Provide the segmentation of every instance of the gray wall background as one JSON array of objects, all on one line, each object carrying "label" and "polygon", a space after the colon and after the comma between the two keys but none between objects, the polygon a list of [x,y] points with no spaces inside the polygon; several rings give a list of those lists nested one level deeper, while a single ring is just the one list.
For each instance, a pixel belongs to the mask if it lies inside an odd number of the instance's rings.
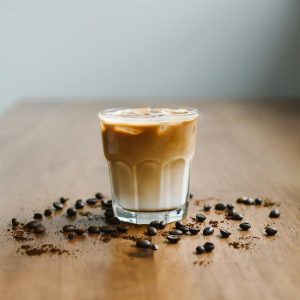
[{"label": "gray wall background", "polygon": [[36,97],[137,97],[144,96],[218,98],[238,97],[242,98],[269,97],[300,97],[300,1],[284,0],[141,0],[18,0],[0,0],[0,110],[6,108],[17,99]]}]

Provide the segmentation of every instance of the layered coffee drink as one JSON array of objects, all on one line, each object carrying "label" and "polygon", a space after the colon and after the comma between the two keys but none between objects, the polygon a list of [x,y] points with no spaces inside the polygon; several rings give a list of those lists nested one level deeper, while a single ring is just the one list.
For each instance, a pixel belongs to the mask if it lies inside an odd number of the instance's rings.
[{"label": "layered coffee drink", "polygon": [[[113,202],[115,210],[118,216],[118,208],[135,216],[139,213],[143,213],[143,219],[147,213],[167,212],[185,208],[189,191],[189,179],[191,163],[195,150],[196,133],[198,112],[194,109],[178,108],[174,109],[164,108],[143,108],[127,109],[129,108],[107,110],[100,113],[100,123],[105,156],[108,162]],[[168,222],[169,218],[162,217]],[[141,223],[136,219],[134,223]]]}]

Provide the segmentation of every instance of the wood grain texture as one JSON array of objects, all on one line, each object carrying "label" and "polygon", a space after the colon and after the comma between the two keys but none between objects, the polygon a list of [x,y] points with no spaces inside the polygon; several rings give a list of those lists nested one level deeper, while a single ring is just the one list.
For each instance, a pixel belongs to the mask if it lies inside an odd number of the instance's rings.
[{"label": "wood grain texture", "polygon": [[[10,237],[7,230],[11,218],[16,217],[23,221],[29,220],[34,211],[41,211],[61,196],[67,196],[74,200],[92,196],[98,190],[110,195],[106,162],[103,155],[98,124],[97,111],[110,104],[90,103],[51,103],[21,103],[0,120],[0,298],[4,300],[19,299],[27,300],[42,299],[205,299],[298,299],[300,291],[300,245],[299,241],[300,211],[300,102],[239,103],[197,102],[184,104],[198,108],[201,112],[198,134],[198,143],[191,176],[191,190],[199,201],[190,201],[189,218],[200,211],[204,202],[216,203],[216,199],[233,203],[238,196],[267,197],[280,202],[281,218],[274,220],[268,219],[269,207],[238,207],[245,215],[245,221],[251,222],[252,228],[249,233],[239,232],[237,222],[227,221],[218,224],[233,231],[229,240],[220,239],[217,230],[213,236],[207,237],[200,235],[189,237],[185,236],[178,245],[168,245],[162,236],[153,237],[160,245],[160,250],[145,257],[138,257],[133,240],[113,239],[107,243],[101,242],[99,238],[87,236],[85,240],[68,241],[57,231],[68,221],[60,214],[44,221],[46,227],[51,228],[46,235],[31,242],[35,244],[52,243],[70,251],[77,255],[48,255],[29,257],[15,251],[22,245]],[[217,247],[213,253],[198,256],[194,253],[195,247],[207,240],[213,241]],[[253,235],[260,239],[252,239],[248,249],[235,249],[227,244]],[[268,238],[263,235],[263,229],[266,224],[275,224],[279,231],[277,236]],[[201,228],[211,220],[224,220],[223,216],[211,211]],[[144,227],[133,227],[130,232],[140,235],[144,233]],[[77,224],[95,224],[95,220],[82,222],[78,217]],[[101,212],[101,208],[96,208],[95,212]]]}]

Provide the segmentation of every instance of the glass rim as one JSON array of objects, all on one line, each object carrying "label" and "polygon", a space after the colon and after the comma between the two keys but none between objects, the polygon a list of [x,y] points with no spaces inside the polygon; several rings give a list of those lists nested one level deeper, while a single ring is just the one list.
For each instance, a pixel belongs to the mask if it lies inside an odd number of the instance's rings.
[{"label": "glass rim", "polygon": [[[140,107],[119,107],[106,109],[99,111],[98,116],[100,120],[105,122],[120,123],[152,123],[173,122],[177,122],[191,120],[196,119],[199,115],[199,111],[195,108],[180,106],[173,107],[157,106],[142,106]],[[185,110],[181,113],[172,114],[160,115],[116,115],[115,113],[122,110],[139,109],[146,109],[144,108],[157,109],[165,109],[170,111],[174,110],[175,111]]]}]

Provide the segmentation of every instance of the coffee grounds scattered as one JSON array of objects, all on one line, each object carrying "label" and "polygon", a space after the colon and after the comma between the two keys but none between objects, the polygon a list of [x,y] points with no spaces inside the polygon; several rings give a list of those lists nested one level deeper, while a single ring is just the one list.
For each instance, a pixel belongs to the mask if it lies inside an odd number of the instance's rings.
[{"label": "coffee grounds scattered", "polygon": [[30,235],[30,233],[25,230],[24,225],[23,226],[22,224],[17,227],[10,230],[9,231],[10,236],[14,238],[17,241],[22,243],[23,242],[32,241],[33,239]]},{"label": "coffee grounds scattered", "polygon": [[216,228],[217,226],[218,228],[218,221],[210,220],[209,223],[211,226]]},{"label": "coffee grounds scattered", "polygon": [[282,204],[279,202],[275,202],[270,199],[266,198],[263,203],[264,208],[265,207],[279,206]]},{"label": "coffee grounds scattered", "polygon": [[16,251],[19,252],[20,252],[29,256],[40,256],[44,254],[55,254],[60,255],[65,254],[70,255],[70,252],[67,250],[61,249],[58,247],[54,245],[50,244],[44,244],[40,246],[35,246],[27,244],[23,245]]}]

